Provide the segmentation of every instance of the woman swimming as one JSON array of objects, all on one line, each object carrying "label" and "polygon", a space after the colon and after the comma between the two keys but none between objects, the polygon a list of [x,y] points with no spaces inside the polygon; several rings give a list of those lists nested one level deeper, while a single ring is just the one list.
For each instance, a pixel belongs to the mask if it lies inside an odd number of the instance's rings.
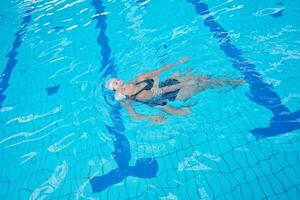
[{"label": "woman swimming", "polygon": [[168,102],[177,100],[181,101],[185,101],[199,92],[211,88],[218,88],[229,85],[234,87],[244,83],[243,79],[230,80],[230,79],[222,77],[211,77],[207,75],[196,75],[182,76],[176,71],[170,78],[164,81],[160,82],[159,74],[173,67],[184,63],[188,61],[189,57],[185,57],[180,60],[172,64],[168,64],[160,68],[140,75],[128,83],[116,78],[113,78],[106,82],[106,88],[114,91],[116,100],[120,101],[122,106],[126,108],[130,116],[135,119],[144,120],[152,119],[152,123],[163,123],[166,119],[159,115],[145,115],[139,114],[132,108],[132,102],[139,102],[160,109],[169,114],[176,115],[186,115],[191,113],[190,108],[186,106],[180,107],[174,107],[168,104]]}]

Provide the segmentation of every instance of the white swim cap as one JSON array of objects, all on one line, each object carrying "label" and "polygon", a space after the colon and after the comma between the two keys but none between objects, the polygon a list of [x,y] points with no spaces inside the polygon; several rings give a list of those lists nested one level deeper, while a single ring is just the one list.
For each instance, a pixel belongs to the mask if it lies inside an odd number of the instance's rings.
[{"label": "white swim cap", "polygon": [[[109,80],[105,83],[105,88],[109,89],[110,90],[114,90],[113,87],[113,82],[118,80],[120,79],[114,78],[113,78]],[[115,91],[115,92],[114,96],[116,100],[120,101],[126,99],[126,96],[122,94],[119,92]]]},{"label": "white swim cap", "polygon": [[116,100],[120,101],[126,99],[126,96],[118,92],[115,92],[115,96],[114,94]]},{"label": "white swim cap", "polygon": [[114,81],[115,81],[119,80],[117,78],[113,78],[109,80],[105,83],[105,88],[111,90],[113,90],[113,85],[112,85]]}]

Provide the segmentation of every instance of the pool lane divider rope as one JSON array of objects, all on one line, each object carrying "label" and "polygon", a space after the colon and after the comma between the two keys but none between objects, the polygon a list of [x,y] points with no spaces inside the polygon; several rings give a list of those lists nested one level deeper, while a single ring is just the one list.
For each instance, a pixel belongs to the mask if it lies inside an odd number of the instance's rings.
[{"label": "pool lane divider rope", "polygon": [[32,17],[32,13],[34,9],[34,4],[32,3],[24,14],[21,24],[21,29],[18,30],[15,34],[15,38],[10,51],[7,55],[6,57],[8,57],[8,62],[7,62],[3,72],[1,73],[0,80],[1,78],[0,85],[0,110],[2,107],[3,103],[6,98],[6,95],[4,94],[6,90],[9,86],[9,81],[13,71],[18,61],[17,58],[18,53],[18,49],[21,45],[23,41],[23,36],[26,34],[27,30],[27,26],[28,26],[30,22]]},{"label": "pool lane divider rope", "polygon": [[203,17],[204,21],[204,25],[208,27],[213,35],[213,37],[219,41],[220,48],[226,55],[232,63],[234,68],[240,71],[243,75],[246,81],[249,85],[250,91],[245,95],[252,101],[259,105],[264,107],[269,110],[273,113],[273,117],[269,120],[269,127],[258,128],[250,130],[257,138],[273,136],[286,133],[300,128],[300,110],[292,113],[290,111],[285,105],[283,105],[279,95],[274,92],[272,85],[263,82],[262,75],[255,70],[255,66],[248,60],[243,57],[242,50],[232,44],[230,40],[229,33],[221,25],[217,23],[215,18],[211,15],[207,4],[204,3],[200,0],[187,0],[187,2],[193,4],[197,13]]},{"label": "pool lane divider rope", "polygon": [[[92,190],[94,193],[103,191],[107,188],[123,181],[126,177],[131,176],[142,178],[151,178],[156,177],[158,169],[158,164],[155,158],[139,158],[134,166],[129,166],[129,162],[131,158],[130,145],[129,141],[123,133],[125,129],[120,112],[121,108],[120,104],[118,102],[112,103],[109,100],[114,98],[112,92],[105,89],[104,84],[102,86],[102,91],[105,101],[109,106],[109,112],[113,126],[105,125],[108,133],[114,136],[114,159],[118,167],[112,170],[108,173],[100,176],[95,176],[90,178],[90,183],[92,187]],[[100,72],[104,71],[102,78],[104,80],[108,77],[116,77],[117,73],[115,70],[114,58],[111,58],[111,50],[109,46],[108,38],[105,34],[107,26],[106,21],[106,15],[98,15],[94,18],[98,21],[97,22],[96,28],[101,30],[97,38],[97,42],[101,48],[102,61],[101,65]],[[91,3],[94,7],[96,11],[96,14],[103,13],[105,10],[101,0],[93,0]]]}]

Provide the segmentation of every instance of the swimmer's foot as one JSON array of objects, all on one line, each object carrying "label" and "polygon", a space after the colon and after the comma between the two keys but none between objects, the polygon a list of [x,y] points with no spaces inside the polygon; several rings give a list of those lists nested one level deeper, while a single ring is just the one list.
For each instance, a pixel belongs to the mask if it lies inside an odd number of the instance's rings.
[{"label": "swimmer's foot", "polygon": [[239,86],[244,84],[245,82],[245,80],[243,79],[239,79],[235,80],[232,80],[231,83],[232,87],[235,88]]}]

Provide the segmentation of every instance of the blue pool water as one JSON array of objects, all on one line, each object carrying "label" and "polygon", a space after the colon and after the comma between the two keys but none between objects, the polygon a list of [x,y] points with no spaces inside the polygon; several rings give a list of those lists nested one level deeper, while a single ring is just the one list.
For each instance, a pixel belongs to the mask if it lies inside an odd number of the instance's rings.
[{"label": "blue pool water", "polygon": [[[300,199],[300,139],[300,86],[299,82],[300,46],[300,3],[296,1],[196,0],[161,0],[51,0],[21,1],[3,0],[0,4],[0,77],[0,199],[160,199],[164,200],[183,199]],[[176,70],[184,72],[191,67],[194,74],[205,74],[245,79],[246,84],[234,89],[228,88],[202,91],[186,103],[194,104],[191,115],[183,117],[168,116],[164,125],[152,125],[131,119],[128,114],[103,86],[106,80],[116,76],[128,82],[139,74],[177,60],[188,55],[191,61],[164,74],[164,79]],[[159,113],[159,111],[137,103],[134,108],[140,113]],[[175,102],[177,106],[183,103]]]}]

